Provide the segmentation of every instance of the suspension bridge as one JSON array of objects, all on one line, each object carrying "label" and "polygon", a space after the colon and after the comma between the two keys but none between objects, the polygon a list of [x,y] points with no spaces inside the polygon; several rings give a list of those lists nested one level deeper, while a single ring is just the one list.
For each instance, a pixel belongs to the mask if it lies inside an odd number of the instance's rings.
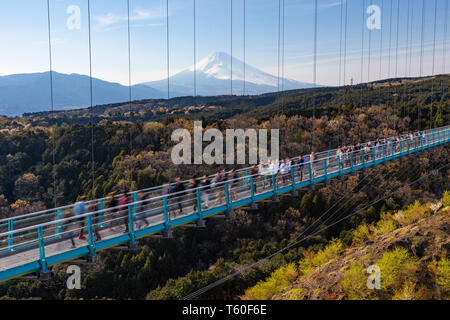
[{"label": "suspension bridge", "polygon": [[[37,271],[43,279],[50,276],[49,267],[82,257],[87,257],[89,262],[96,262],[98,251],[126,244],[131,248],[137,248],[137,239],[160,233],[165,237],[170,237],[172,229],[188,224],[194,224],[198,227],[204,227],[205,219],[222,214],[230,218],[234,209],[241,208],[245,209],[256,208],[258,202],[270,200],[275,202],[280,195],[291,193],[295,194],[297,190],[372,167],[435,147],[443,145],[450,141],[450,126],[447,126],[386,139],[380,144],[369,142],[362,144],[362,149],[342,154],[336,149],[317,153],[314,160],[306,156],[307,162],[291,165],[289,172],[269,172],[253,174],[249,168],[239,169],[239,178],[169,194],[167,185],[132,192],[130,202],[125,205],[110,205],[111,199],[105,198],[88,201],[88,213],[77,216],[73,215],[74,204],[47,210],[22,215],[0,220],[0,281],[17,278]],[[82,231],[88,236],[82,240],[76,237]],[[145,199],[139,198],[144,194]]]}]

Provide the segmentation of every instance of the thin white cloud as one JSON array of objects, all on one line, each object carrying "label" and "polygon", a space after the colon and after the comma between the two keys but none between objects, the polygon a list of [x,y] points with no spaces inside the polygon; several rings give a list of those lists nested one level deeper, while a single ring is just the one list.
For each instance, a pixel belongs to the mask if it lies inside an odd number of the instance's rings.
[{"label": "thin white cloud", "polygon": [[[160,8],[148,9],[143,9],[139,8],[134,10],[132,15],[130,15],[130,21],[156,20],[161,19],[165,17],[165,11],[161,6]],[[93,17],[97,23],[97,28],[110,30],[109,26],[110,27],[118,23],[124,22],[128,20],[128,15],[117,15],[110,12],[104,15]],[[154,25],[154,24],[149,24],[147,25]],[[161,24],[155,24],[156,26]]]}]

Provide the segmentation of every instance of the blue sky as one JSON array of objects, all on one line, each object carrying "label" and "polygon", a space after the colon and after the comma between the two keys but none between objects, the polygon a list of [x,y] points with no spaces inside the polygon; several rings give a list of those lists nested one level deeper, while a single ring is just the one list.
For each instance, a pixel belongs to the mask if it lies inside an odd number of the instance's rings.
[{"label": "blue sky", "polygon": [[[389,63],[390,0],[348,0],[346,83],[352,78],[354,82],[380,79],[380,38],[383,33],[381,78],[395,75],[395,64],[398,76],[418,76],[420,72],[420,59],[422,0],[400,0],[399,23],[399,45],[396,64],[397,0],[392,0],[391,58]],[[49,67],[47,29],[47,0],[0,1],[0,75],[48,71]],[[127,11],[127,0],[91,0],[93,67],[93,77],[128,85]],[[133,84],[164,78],[167,73],[166,64],[166,0],[130,0],[132,76]],[[53,69],[58,72],[89,74],[88,47],[87,0],[50,0],[51,13]],[[285,0],[285,77],[311,83],[313,78],[314,0]],[[278,70],[278,0],[246,0],[246,62],[251,65],[276,75]],[[343,84],[344,78],[339,81],[340,49],[340,0],[318,0],[318,51],[317,83],[327,85]],[[215,51],[230,52],[230,0],[196,0],[197,10],[197,61]],[[170,75],[193,65],[193,0],[169,0],[170,58]],[[425,0],[424,54],[422,75],[432,74],[432,61],[434,14],[434,0]],[[435,68],[434,73],[449,72],[443,69],[444,43],[444,25],[446,0],[437,0]],[[234,0],[233,21],[233,56],[243,59],[243,0]],[[362,13],[371,3],[381,7],[383,1],[381,30],[369,30],[364,28],[363,72],[361,72]],[[410,70],[406,52],[408,2],[413,10],[412,54]],[[67,8],[74,5],[81,9],[80,29],[68,30],[67,25]],[[364,12],[364,21],[370,16]],[[369,51],[369,33],[372,46]],[[368,69],[369,52],[371,63]]]}]

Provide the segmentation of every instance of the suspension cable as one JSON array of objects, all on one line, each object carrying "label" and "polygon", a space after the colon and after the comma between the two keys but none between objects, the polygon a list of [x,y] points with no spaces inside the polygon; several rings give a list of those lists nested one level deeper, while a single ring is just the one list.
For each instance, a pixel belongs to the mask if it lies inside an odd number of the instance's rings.
[{"label": "suspension cable", "polygon": [[[230,0],[230,96],[234,95],[233,94],[233,0]],[[233,107],[231,103],[231,108]]]},{"label": "suspension cable", "polygon": [[[366,103],[369,108],[370,106],[369,96],[370,90],[370,75],[371,57],[371,39],[372,29],[369,29],[368,46],[368,62],[367,81],[367,98]],[[372,0],[370,0],[370,7],[372,4]]]},{"label": "suspension cable", "polygon": [[313,84],[314,88],[313,101],[313,109],[312,130],[311,151],[312,153],[314,150],[314,144],[315,122],[315,118],[316,96],[316,84],[317,56],[317,26],[318,4],[318,0],[315,0],[314,25],[314,53],[313,74]]},{"label": "suspension cable", "polygon": [[[131,67],[131,47],[130,26],[130,3],[129,5],[130,0],[127,0],[127,29],[128,51],[128,84],[129,88],[128,92],[129,96],[129,105],[130,117],[132,118],[132,122],[133,124],[132,99],[132,92]],[[129,131],[130,145],[130,154],[132,153],[133,147],[132,133],[131,126]]]},{"label": "suspension cable", "polygon": [[[396,30],[396,40],[395,61],[395,69],[394,76],[397,81],[398,75],[398,59],[399,39],[399,29],[400,23],[399,25],[400,19],[400,0],[397,0],[397,9]],[[398,97],[397,90],[395,90],[396,94],[396,95],[393,99],[392,113],[395,114],[397,104],[398,100],[397,95]],[[394,130],[396,129],[396,124],[395,120],[393,124]],[[397,87],[400,88],[399,84]],[[401,84],[401,79],[400,82]]]},{"label": "suspension cable", "polygon": [[282,114],[284,111],[285,99],[286,95],[285,88],[284,89],[285,81],[285,0],[282,0],[282,10],[283,8],[282,15],[282,65],[281,78],[282,98]]},{"label": "suspension cable", "polygon": [[406,104],[405,99],[406,101],[406,95],[408,79],[407,80],[408,75],[407,71],[408,61],[409,40],[409,32],[410,16],[410,12],[411,0],[408,0],[407,7],[407,13],[406,34],[406,40],[405,61],[405,71],[404,75],[405,79],[405,83],[403,87],[402,108],[402,117],[403,119],[406,115],[406,109],[405,111]]},{"label": "suspension cable", "polygon": [[[47,0],[47,16],[48,38],[48,42],[49,62],[50,78],[49,76],[50,84],[50,93],[51,115],[51,119],[54,120],[54,103],[53,80],[53,70],[52,53],[51,30],[50,7],[49,0]],[[56,208],[56,172],[54,168],[56,164],[55,147],[55,129],[50,128],[50,131],[52,143],[52,156],[53,168],[52,172],[53,178],[53,197],[54,205]]]},{"label": "suspension cable", "polygon": [[[446,64],[446,50],[447,32],[448,12],[448,0],[446,0],[446,4],[444,12],[445,12],[444,24],[443,41],[443,49],[442,68],[442,72],[443,76],[445,74]],[[444,79],[442,76],[441,81],[441,90],[440,111],[440,125],[442,126],[444,121],[443,120],[443,113],[442,113],[444,97]]]},{"label": "suspension cable", "polygon": [[[340,31],[339,52],[339,73],[338,86],[340,90],[341,88],[342,66],[342,54],[343,22],[343,0],[341,0],[340,3]],[[338,140],[338,144],[337,148],[340,148],[341,144],[341,134],[340,136],[341,130],[341,115],[342,103],[341,106],[337,102],[337,106],[338,108],[337,112]],[[345,87],[343,91],[345,98]]]},{"label": "suspension cable", "polygon": [[[92,56],[91,21],[91,13],[90,0],[88,0],[88,31],[89,37],[88,35],[89,47],[89,69],[90,91],[90,111],[91,133],[91,159],[92,165],[91,163],[92,177],[92,189],[94,193],[95,187],[95,165],[94,142],[94,134],[93,111],[93,89],[92,66]],[[95,193],[91,196],[95,197]]]},{"label": "suspension cable", "polygon": [[244,61],[243,68],[243,96],[245,96],[246,86],[246,82],[245,84],[246,78],[246,0],[244,0],[243,5],[243,63]]},{"label": "suspension cable", "polygon": [[193,37],[194,63],[194,103],[196,100],[197,94],[197,90],[196,71],[196,65],[197,61],[196,54],[196,0],[193,0]]},{"label": "suspension cable", "polygon": [[[384,0],[382,0],[381,5],[381,13],[382,11],[381,17],[381,27],[382,25],[380,32],[381,32],[380,37],[380,47],[379,54],[380,52],[379,59],[379,78],[381,81],[382,77],[382,63],[383,43],[383,28],[384,30],[383,19],[384,15],[383,12],[382,12],[384,8]],[[381,107],[381,84],[379,85],[378,96],[378,102],[380,109]]]},{"label": "suspension cable", "polygon": [[432,126],[433,121],[432,116],[433,118],[433,104],[434,84],[434,79],[435,63],[435,59],[436,39],[436,28],[437,22],[436,24],[437,16],[437,0],[435,0],[434,17],[433,38],[433,43],[432,64],[432,75],[431,73],[432,78],[431,95],[430,116],[430,130],[432,129],[433,125]]},{"label": "suspension cable", "polygon": [[364,52],[364,45],[365,17],[365,0],[363,0],[362,3],[362,13],[361,40],[361,68],[360,66],[361,79],[360,84],[361,88],[360,95],[360,107],[364,106],[363,105],[363,91],[364,91],[363,87],[364,87],[363,83],[364,79],[363,74]]},{"label": "suspension cable", "polygon": [[391,0],[390,3],[390,17],[389,32],[389,36],[388,63],[388,93],[389,91],[388,101],[391,102],[391,73],[390,75],[391,67],[391,51],[392,27],[392,20],[393,4],[393,0]]},{"label": "suspension cable", "polygon": [[166,0],[166,49],[167,69],[167,105],[169,109],[170,97],[170,69],[169,42],[169,0]]},{"label": "suspension cable", "polygon": [[[422,12],[421,33],[421,43],[420,58],[419,79],[423,82],[420,78],[422,77],[423,69],[423,63],[424,41],[424,36],[425,14],[425,0],[422,0]],[[422,82],[419,86],[419,95],[420,103],[417,107],[418,111],[418,131],[420,131],[421,125],[421,116],[423,105],[423,84]]]}]

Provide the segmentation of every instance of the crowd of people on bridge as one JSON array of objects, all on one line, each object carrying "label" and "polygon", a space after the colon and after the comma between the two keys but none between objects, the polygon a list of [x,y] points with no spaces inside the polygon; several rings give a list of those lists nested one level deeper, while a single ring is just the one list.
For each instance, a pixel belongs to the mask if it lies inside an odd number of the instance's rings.
[{"label": "crowd of people on bridge", "polygon": [[[183,207],[192,207],[193,212],[197,212],[200,206],[201,211],[209,208],[211,195],[215,196],[216,205],[222,204],[227,193],[230,201],[238,200],[239,187],[245,185],[248,193],[248,187],[252,188],[254,194],[274,187],[273,183],[283,185],[292,182],[292,168],[296,168],[295,173],[303,182],[305,167],[310,167],[312,177],[316,176],[316,171],[322,164],[317,162],[318,158],[314,151],[308,156],[300,156],[293,159],[287,158],[280,160],[270,160],[266,163],[262,162],[245,170],[238,170],[234,168],[229,171],[223,169],[212,176],[205,175],[200,178],[194,175],[186,184],[179,175],[173,184],[166,183],[162,187],[160,196],[166,199],[165,205],[171,219],[183,213]],[[101,238],[99,231],[101,225],[102,210],[111,217],[105,224],[112,233],[116,226],[125,225],[125,233],[130,232],[130,224],[129,215],[135,213],[133,221],[142,222],[145,228],[150,225],[147,215],[149,207],[154,196],[150,197],[150,192],[140,191],[136,193],[131,193],[123,190],[119,196],[116,192],[109,193],[105,201],[101,200],[88,202],[85,195],[80,196],[78,201],[74,204],[72,214],[81,217],[71,223],[80,223],[78,239],[85,239],[88,217],[83,215],[89,212],[97,212],[89,218],[93,234],[98,242]],[[383,156],[383,152],[390,152],[392,147],[396,153],[400,148],[400,141],[405,138],[396,137],[387,139],[380,139],[364,144],[360,143],[336,149],[335,158],[340,159],[342,167],[351,167],[351,159],[350,154],[360,151],[364,151],[366,161],[374,154],[377,158]],[[420,132],[406,137],[420,145],[424,136]],[[76,247],[73,234],[70,238],[72,247]],[[330,161],[330,156],[325,157],[324,161]],[[108,205],[103,209],[103,203]],[[67,225],[62,229],[67,230]]]}]

